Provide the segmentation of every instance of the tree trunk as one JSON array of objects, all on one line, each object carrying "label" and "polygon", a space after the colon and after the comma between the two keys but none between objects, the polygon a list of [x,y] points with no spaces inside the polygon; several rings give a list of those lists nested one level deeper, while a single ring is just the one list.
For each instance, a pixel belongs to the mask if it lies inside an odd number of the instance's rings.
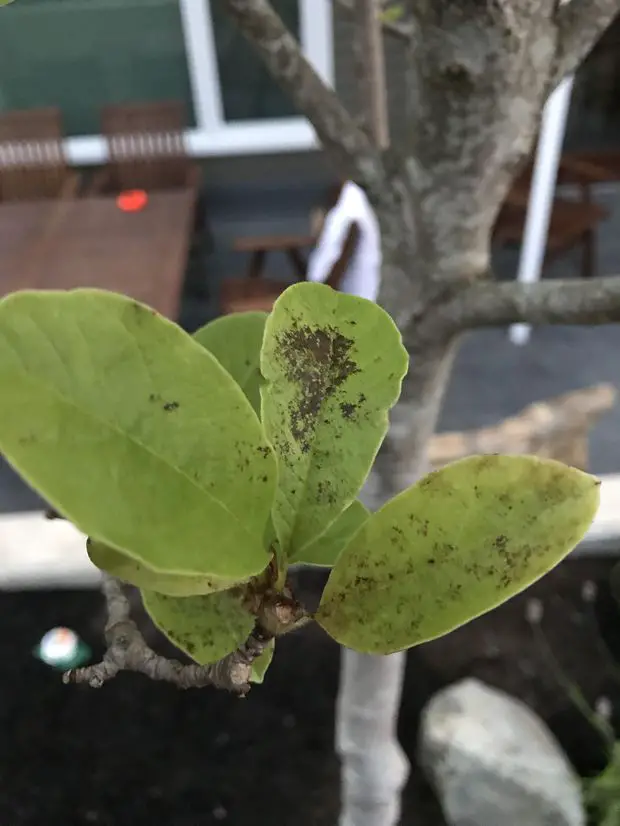
[{"label": "tree trunk", "polygon": [[[380,151],[303,59],[299,48],[266,0],[227,0],[227,9],[297,106],[310,120],[341,177],[350,177],[365,186],[381,225],[384,259],[381,303],[401,328],[413,360],[387,439],[362,497],[373,509],[419,477],[425,469],[427,445],[435,425],[458,342],[455,337],[471,317],[485,324],[494,319],[537,314],[539,300],[547,317],[558,318],[558,301],[544,294],[538,298],[496,290],[480,296],[479,282],[490,273],[489,241],[495,219],[518,165],[530,153],[545,99],[565,74],[572,71],[617,12],[619,0],[509,0],[405,0],[401,5],[410,19],[395,27],[406,48],[408,105],[415,116],[403,154]],[[406,761],[395,736],[404,668],[404,654],[381,658],[361,655],[343,651],[342,682],[338,705],[337,748],[343,759],[343,809],[340,826],[393,826],[398,821],[400,792],[407,775]],[[600,320],[603,290],[584,308]],[[572,288],[571,306],[576,309],[578,297]],[[466,297],[478,294],[476,307]],[[483,298],[486,312],[479,312]]]},{"label": "tree trunk", "polygon": [[[384,243],[383,304],[393,316],[398,316],[397,304],[402,300],[402,287],[393,293],[394,284],[412,284],[401,262],[412,262],[423,289],[411,291],[409,308],[413,307],[413,322],[405,326],[404,335],[410,354],[410,368],[404,382],[400,399],[392,413],[390,431],[377,459],[361,497],[370,510],[375,510],[396,494],[412,484],[427,471],[427,449],[435,428],[458,345],[458,339],[429,337],[417,320],[423,318],[424,308],[441,296],[447,282],[450,291],[450,268],[458,261],[460,276],[470,282],[489,270],[491,217],[499,206],[501,186],[497,185],[497,204],[486,203],[484,211],[470,198],[469,209],[477,209],[477,221],[470,219],[468,232],[455,222],[450,244],[432,237],[446,228],[429,223],[424,229],[426,240],[424,254],[416,255],[414,247],[420,236],[406,185],[394,183],[392,209],[377,208]],[[397,722],[405,670],[405,652],[386,657],[370,656],[343,649],[340,687],[337,707],[336,748],[342,762],[342,803],[340,826],[394,826],[399,821],[401,793],[409,773],[409,765],[397,738]],[[400,214],[393,208],[400,202]],[[458,192],[458,179],[452,193]]]}]

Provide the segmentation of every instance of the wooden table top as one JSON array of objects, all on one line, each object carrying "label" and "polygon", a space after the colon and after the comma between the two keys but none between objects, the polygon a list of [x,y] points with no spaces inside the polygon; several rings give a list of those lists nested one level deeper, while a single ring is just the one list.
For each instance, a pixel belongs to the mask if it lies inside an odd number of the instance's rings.
[{"label": "wooden table top", "polygon": [[147,205],[143,210],[128,213],[119,210],[114,196],[99,196],[41,205],[30,205],[33,218],[28,211],[18,234],[22,240],[5,245],[4,241],[9,225],[19,225],[17,205],[0,205],[0,289],[5,293],[15,289],[70,289],[80,287],[96,287],[123,293],[148,304],[167,316],[175,319],[178,314],[193,214],[195,193],[190,188],[150,193]]}]

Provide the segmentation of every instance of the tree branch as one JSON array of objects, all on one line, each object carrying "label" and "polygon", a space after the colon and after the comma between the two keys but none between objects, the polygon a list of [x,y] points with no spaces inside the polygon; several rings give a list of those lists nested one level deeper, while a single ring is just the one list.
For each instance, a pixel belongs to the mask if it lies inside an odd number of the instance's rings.
[{"label": "tree branch", "polygon": [[452,335],[466,329],[501,326],[522,322],[535,325],[556,324],[606,324],[620,321],[620,275],[589,280],[550,280],[527,285],[514,282],[479,282],[457,292],[428,319],[429,331],[432,327],[439,335]]},{"label": "tree branch", "polygon": [[558,45],[552,75],[552,89],[556,87],[566,75],[572,73],[587,55],[609,25],[620,12],[620,0],[569,0],[559,5],[556,14],[556,22],[558,37]]},{"label": "tree branch", "polygon": [[204,666],[193,664],[185,665],[158,655],[148,646],[136,624],[130,617],[130,605],[119,580],[103,573],[102,588],[107,604],[108,618],[105,631],[107,650],[101,663],[67,671],[63,676],[63,683],[86,683],[97,689],[121,671],[131,671],[141,673],[154,680],[170,682],[181,688],[212,686],[228,690],[243,696],[250,690],[251,665],[263,652],[273,636],[257,627],[243,646],[217,663]]},{"label": "tree branch", "polygon": [[[382,26],[385,33],[395,37],[406,43],[410,43],[414,32],[414,28],[412,24],[405,21],[396,21],[387,19],[382,21]],[[356,0],[333,0],[336,4],[350,13],[354,12],[356,8]]]},{"label": "tree branch", "polygon": [[381,156],[363,130],[342,104],[337,95],[321,78],[303,54],[299,44],[276,13],[268,0],[225,0],[224,7],[239,29],[257,51],[265,64],[301,113],[308,118],[327,152],[333,157],[341,174],[351,177],[359,184],[375,188],[380,187],[385,178]]}]

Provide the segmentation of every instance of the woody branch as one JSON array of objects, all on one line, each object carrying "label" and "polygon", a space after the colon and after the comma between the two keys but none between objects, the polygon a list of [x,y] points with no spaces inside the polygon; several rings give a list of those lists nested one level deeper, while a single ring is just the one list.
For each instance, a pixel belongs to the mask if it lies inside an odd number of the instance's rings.
[{"label": "woody branch", "polygon": [[230,691],[243,696],[249,691],[252,664],[264,651],[273,636],[257,626],[248,639],[239,649],[216,663],[208,665],[185,664],[158,655],[149,647],[135,622],[130,618],[130,605],[120,580],[103,573],[102,591],[106,600],[108,615],[105,632],[107,649],[102,661],[93,665],[67,671],[62,678],[65,683],[84,683],[96,689],[122,671],[138,672],[153,680],[170,682],[181,688],[212,686]]},{"label": "woody branch", "polygon": [[553,280],[529,284],[494,282],[479,282],[458,291],[447,301],[437,308],[425,322],[430,335],[453,335],[464,330],[485,327],[505,326],[514,323],[526,323],[534,325],[559,324],[603,324],[620,322],[620,275],[589,280]]}]

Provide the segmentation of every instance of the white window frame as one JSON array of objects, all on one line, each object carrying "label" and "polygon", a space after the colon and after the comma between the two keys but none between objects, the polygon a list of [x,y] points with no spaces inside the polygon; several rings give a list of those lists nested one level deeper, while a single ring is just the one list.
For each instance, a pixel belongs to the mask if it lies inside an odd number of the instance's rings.
[{"label": "white window frame", "polygon": [[[210,9],[210,3],[221,0],[179,0],[196,127],[184,133],[188,153],[195,157],[226,156],[303,151],[319,148],[317,136],[309,122],[302,117],[232,122],[225,122]],[[323,79],[332,87],[334,80],[332,0],[298,0],[300,7],[300,42],[305,54]],[[90,165],[101,164],[107,160],[106,143],[101,135],[74,136],[65,140],[65,151],[69,162],[76,165]]]}]

